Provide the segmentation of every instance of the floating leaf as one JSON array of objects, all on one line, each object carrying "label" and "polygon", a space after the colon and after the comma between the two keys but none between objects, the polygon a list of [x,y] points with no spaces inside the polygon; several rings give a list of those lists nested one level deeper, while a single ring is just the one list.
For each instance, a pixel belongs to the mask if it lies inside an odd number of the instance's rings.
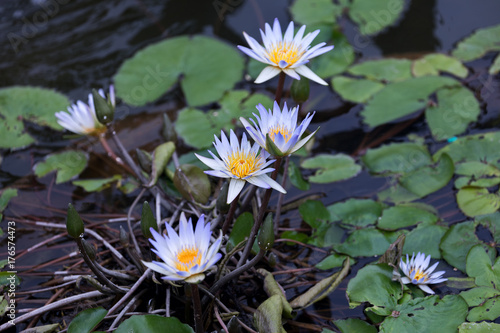
[{"label": "floating leaf", "polygon": [[447,232],[448,228],[443,226],[435,225],[427,225],[421,224],[407,234],[403,250],[404,253],[409,254],[421,252],[425,253],[427,255],[431,255],[432,258],[437,259],[441,259],[441,253],[439,247],[439,245],[445,233]]},{"label": "floating leaf", "polygon": [[475,226],[474,222],[462,222],[454,225],[446,232],[441,241],[440,246],[443,257],[449,264],[465,272],[466,268],[466,258],[469,251],[474,245],[481,244],[481,242],[475,234]]},{"label": "floating leaf", "polygon": [[361,166],[357,165],[354,159],[347,155],[341,154],[332,155],[320,154],[314,157],[304,160],[301,165],[303,168],[312,169],[318,169],[315,174],[309,177],[309,181],[315,183],[328,183],[347,179],[356,176],[361,170]]},{"label": "floating leaf", "polygon": [[497,319],[500,315],[500,296],[498,296],[487,300],[482,304],[478,306],[471,309],[467,317],[467,320],[472,322],[477,321],[489,320],[492,321]]},{"label": "floating leaf", "polygon": [[376,333],[378,332],[376,328],[365,321],[357,318],[349,318],[342,320],[338,320],[332,321],[342,333]]},{"label": "floating leaf", "polygon": [[70,103],[68,99],[63,95],[52,90],[34,87],[23,87],[18,86],[0,89],[0,148],[19,148],[27,146],[36,141],[25,130],[23,119],[43,126],[47,126],[56,129],[61,129],[54,114],[59,111],[65,110]]},{"label": "floating leaf", "polygon": [[164,332],[175,333],[194,333],[193,329],[189,326],[180,322],[176,317],[165,317],[157,315],[133,315],[128,319],[121,323],[117,330],[113,333],[147,332],[150,333],[160,333]]},{"label": "floating leaf", "polygon": [[495,59],[489,70],[489,74],[491,75],[495,75],[499,73],[500,69],[500,53]]},{"label": "floating leaf", "polygon": [[364,227],[375,223],[382,213],[382,205],[379,203],[369,199],[350,199],[344,202],[336,203],[327,207],[331,217],[330,221],[340,221],[344,225],[348,225],[356,227]]},{"label": "floating leaf", "polygon": [[434,155],[434,159],[438,158],[441,154],[446,153],[452,158],[455,163],[471,161],[479,161],[485,163],[490,163],[496,166],[500,166],[497,162],[500,158],[500,149],[498,149],[498,142],[500,142],[500,131],[492,132],[473,135],[458,138],[457,140],[441,149]]},{"label": "floating leaf", "polygon": [[[291,230],[288,230],[281,233],[280,238],[283,239],[288,239],[297,241],[303,243],[308,243],[310,239],[310,238],[307,234]],[[295,243],[293,242],[286,242],[287,245],[295,245]]]},{"label": "floating leaf", "polygon": [[457,59],[444,54],[429,54],[420,59],[413,61],[412,72],[416,77],[428,75],[439,75],[440,72],[444,72],[452,74],[458,77],[463,78],[467,77],[468,69]]},{"label": "floating leaf", "polygon": [[83,187],[84,190],[88,192],[101,191],[105,189],[110,187],[112,183],[119,181],[122,179],[121,175],[115,175],[112,177],[101,179],[95,179],[77,180],[72,182],[74,185]]},{"label": "floating leaf", "polygon": [[491,323],[487,322],[474,323],[464,322],[457,328],[459,329],[458,333],[481,333],[500,332],[500,324]]},{"label": "floating leaf", "polygon": [[491,287],[479,286],[481,287],[476,287],[460,293],[460,295],[467,303],[471,307],[477,306],[483,304],[487,299],[498,296],[500,295],[500,290]]},{"label": "floating leaf", "polygon": [[394,23],[401,13],[404,7],[404,0],[395,0],[389,2],[385,0],[372,0],[368,1],[358,0],[353,0],[349,10],[349,15],[353,21],[359,25],[360,31],[362,34],[371,35],[379,32]]},{"label": "floating leaf", "polygon": [[[312,61],[310,66],[314,73],[323,78],[325,78],[342,73],[352,64],[355,58],[354,50],[343,33],[339,30],[335,30],[331,33],[332,37],[324,41],[335,46],[334,50],[331,51],[324,54],[320,57],[316,58]],[[322,27],[319,27],[321,31],[326,30]]]},{"label": "floating leaf", "polygon": [[419,197],[423,197],[440,189],[446,185],[450,181],[453,176],[454,170],[454,165],[452,159],[446,154],[442,154],[436,166],[424,166],[418,169],[403,175],[399,180],[400,185]]},{"label": "floating leaf", "polygon": [[487,188],[475,187],[469,186],[465,186],[460,189],[457,194],[457,202],[459,207],[465,215],[470,216],[475,216],[493,213],[497,211],[500,206],[500,196],[495,193],[490,193]]},{"label": "floating leaf", "polygon": [[[342,267],[344,262],[348,256],[335,253],[328,256],[322,260],[322,261],[315,265],[316,268],[323,270],[329,270],[333,268]],[[350,259],[351,265],[353,265],[353,259]]]},{"label": "floating leaf", "polygon": [[293,17],[294,21],[303,24],[308,25],[321,23],[325,23],[332,24],[336,22],[336,17],[341,14],[342,7],[338,5],[333,3],[329,0],[296,0],[290,7],[290,11]]},{"label": "floating leaf", "polygon": [[437,105],[431,105],[426,108],[426,119],[433,135],[436,140],[445,140],[451,137],[462,134],[467,128],[470,123],[477,121],[480,111],[479,103],[472,92],[468,89],[460,86],[452,88],[442,89],[437,92]]},{"label": "floating leaf", "polygon": [[1,191],[0,202],[0,212],[2,212],[7,206],[10,200],[18,195],[18,193],[17,189],[7,188],[6,188]]},{"label": "floating leaf", "polygon": [[57,171],[56,184],[65,182],[80,174],[87,166],[88,155],[81,151],[68,150],[64,152],[48,155],[43,162],[37,163],[34,167],[34,171],[37,177],[42,177],[53,171]]},{"label": "floating leaf", "polygon": [[123,63],[114,78],[117,94],[127,104],[138,106],[154,101],[171,89],[181,76],[181,86],[189,105],[194,106],[204,105],[220,99],[225,91],[232,89],[235,83],[241,80],[244,66],[243,58],[235,48],[212,38],[197,35],[191,38],[186,36],[176,37],[151,45],[137,52],[134,56]]},{"label": "floating leaf", "polygon": [[385,316],[390,315],[394,308],[396,308],[398,301],[403,295],[400,284],[392,281],[392,276],[393,268],[386,264],[367,265],[358,271],[356,276],[349,281],[346,292],[349,302],[350,307],[354,308],[362,303],[367,302],[373,305],[369,310],[377,314]]},{"label": "floating leaf", "polygon": [[487,253],[482,245],[476,245],[471,248],[467,256],[466,269],[467,274],[471,277],[475,277],[475,281],[476,285],[500,289],[500,259],[497,258],[494,265],[492,265],[492,259],[488,253]]},{"label": "floating leaf", "polygon": [[108,312],[108,311],[101,307],[95,308],[87,309],[81,312],[73,319],[68,328],[68,333],[87,333],[92,331],[104,318]]},{"label": "floating leaf", "polygon": [[322,223],[318,228],[314,230],[311,239],[308,243],[311,245],[318,247],[331,247],[341,243],[344,234],[344,230],[338,224],[330,223]]},{"label": "floating leaf", "polygon": [[382,229],[387,230],[395,230],[400,228],[404,228],[410,226],[420,223],[425,224],[432,224],[436,222],[438,218],[437,216],[431,213],[426,210],[411,206],[400,205],[384,209],[381,217],[378,221],[377,226]]},{"label": "floating leaf", "polygon": [[235,128],[235,126],[239,121],[239,117],[249,118],[255,110],[257,104],[262,103],[265,107],[269,107],[273,104],[270,98],[262,94],[258,94],[249,95],[249,92],[241,90],[227,92],[220,101],[220,108],[206,112],[192,108],[185,108],[180,111],[175,125],[177,132],[184,140],[188,144],[198,149],[210,147],[214,139],[214,134],[219,136],[222,129],[228,131]]},{"label": "floating leaf", "polygon": [[354,75],[363,76],[367,78],[367,79],[390,82],[406,80],[412,78],[411,69],[412,60],[404,59],[393,59],[388,58],[384,59],[366,61],[349,68],[348,72]]},{"label": "floating leaf", "polygon": [[368,79],[358,79],[341,76],[338,76],[333,78],[331,82],[334,91],[340,95],[344,100],[349,101],[356,103],[363,103],[365,102],[376,93],[382,89],[385,85],[379,82]]},{"label": "floating leaf", "polygon": [[423,298],[417,298],[396,306],[395,310],[397,314],[387,317],[380,326],[380,333],[397,332],[406,332],[409,328],[413,328],[420,332],[433,332],[452,333],[456,332],[458,325],[464,322],[468,311],[468,307],[465,301],[459,295],[448,295],[441,299],[436,295]]},{"label": "floating leaf", "polygon": [[329,220],[330,216],[329,212],[325,207],[322,202],[313,200],[309,200],[299,206],[299,212],[303,220],[307,223],[314,228],[318,228],[320,225]]},{"label": "floating leaf", "polygon": [[369,257],[384,254],[387,249],[397,238],[398,234],[384,232],[372,227],[367,227],[369,228],[360,229],[353,231],[343,243],[333,246],[333,250],[337,252],[346,254],[352,257]]},{"label": "floating leaf", "polygon": [[432,159],[427,149],[424,145],[413,143],[395,143],[374,149],[369,149],[362,158],[363,163],[365,164],[372,173],[407,173],[429,164],[432,163]]},{"label": "floating leaf", "polygon": [[462,61],[469,61],[480,58],[488,52],[493,51],[500,51],[500,25],[490,27],[477,30],[470,36],[458,43],[457,47],[453,50],[452,55]]},{"label": "floating leaf", "polygon": [[476,217],[476,221],[482,225],[483,226],[489,229],[489,231],[493,237],[493,238],[496,244],[500,243],[500,212],[495,212],[495,213]]},{"label": "floating leaf", "polygon": [[451,78],[434,76],[426,76],[424,77],[414,78],[399,82],[390,83],[371,98],[368,102],[361,114],[364,118],[364,122],[370,126],[374,127],[397,119],[410,114],[425,107],[427,103],[429,95],[441,88],[459,86],[459,82]]}]

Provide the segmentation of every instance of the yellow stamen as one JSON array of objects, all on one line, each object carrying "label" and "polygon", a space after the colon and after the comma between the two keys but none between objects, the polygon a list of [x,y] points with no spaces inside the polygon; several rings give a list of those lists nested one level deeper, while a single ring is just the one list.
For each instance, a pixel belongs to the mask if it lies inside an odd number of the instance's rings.
[{"label": "yellow stamen", "polygon": [[[418,270],[417,270],[413,279],[417,281],[418,281],[422,278],[424,278],[423,282],[426,282],[428,280],[428,276],[424,271]],[[412,268],[409,273],[409,276],[413,276],[412,275],[415,270],[416,269]]]},{"label": "yellow stamen", "polygon": [[190,270],[194,266],[197,264],[200,265],[201,261],[201,254],[197,247],[194,245],[189,247],[184,248],[177,253],[176,257],[177,261],[175,265],[177,270],[186,272]]},{"label": "yellow stamen", "polygon": [[287,61],[288,67],[292,65],[297,62],[302,55],[303,55],[304,51],[300,51],[297,47],[293,42],[289,45],[285,42],[280,42],[273,46],[272,50],[268,54],[269,60],[277,65],[282,60]]},{"label": "yellow stamen", "polygon": [[286,143],[291,138],[292,134],[287,128],[282,125],[278,125],[274,127],[272,127],[270,128],[268,133],[272,141],[275,142],[275,137],[277,134],[281,134],[284,138]]},{"label": "yellow stamen", "polygon": [[240,152],[234,152],[229,158],[229,167],[232,174],[239,178],[244,178],[256,171],[259,168],[260,164],[257,159],[255,154],[249,154],[245,155],[244,153]]}]

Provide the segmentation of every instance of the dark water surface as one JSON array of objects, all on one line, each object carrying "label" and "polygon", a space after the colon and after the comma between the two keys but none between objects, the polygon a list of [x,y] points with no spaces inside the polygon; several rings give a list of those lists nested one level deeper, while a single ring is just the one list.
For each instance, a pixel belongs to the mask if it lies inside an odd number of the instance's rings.
[{"label": "dark water surface", "polygon": [[[169,37],[185,34],[203,34],[220,38],[233,45],[246,45],[241,31],[258,37],[258,28],[278,17],[283,25],[290,20],[288,9],[291,1],[277,0],[260,0],[232,1],[236,6],[226,13],[217,12],[213,1],[163,1],[141,0],[110,1],[82,0],[13,1],[1,0],[0,5],[0,86],[29,85],[56,89],[74,100],[86,100],[88,92],[93,88],[107,87],[123,61],[145,46]],[[5,213],[6,217],[63,223],[68,202],[73,202],[81,214],[125,214],[134,196],[126,197],[112,191],[89,194],[68,183],[55,186],[53,175],[38,179],[32,176],[32,166],[50,153],[64,149],[69,145],[89,147],[93,152],[90,168],[82,177],[105,177],[113,174],[114,166],[107,161],[99,144],[86,139],[75,141],[64,139],[60,133],[40,132],[38,145],[16,151],[2,151],[3,161],[0,167],[0,187],[14,187],[19,189],[19,196],[13,199]],[[430,52],[449,52],[458,41],[471,34],[475,29],[500,23],[500,2],[496,0],[407,0],[404,12],[396,24],[374,37],[359,39],[354,25],[345,18],[340,23],[357,53],[357,61],[385,56],[416,58]],[[313,85],[309,104],[304,105],[305,110],[318,112],[310,128],[321,126],[313,152],[342,152],[352,155],[366,135],[378,136],[362,125],[358,114],[361,107],[344,103],[330,88]],[[163,111],[173,115],[185,105],[178,89],[151,105],[135,108],[122,106],[117,115],[117,128],[124,145],[132,151],[136,148],[151,149],[160,142],[161,119]],[[493,60],[492,55],[471,63],[474,75],[468,84],[482,101],[482,111],[479,122],[471,128],[472,132],[495,128],[499,125],[500,92],[498,76],[488,81],[487,69]],[[352,180],[330,184],[312,186],[311,192],[325,192],[324,204],[329,204],[352,197],[373,197],[387,182],[364,172]],[[362,309],[348,310],[344,283],[331,297],[308,310],[326,318],[336,319],[363,315]],[[16,263],[20,271],[76,250],[76,245],[62,238],[22,258]],[[466,219],[456,207],[452,184],[423,200],[437,208],[445,221],[451,223]],[[18,252],[56,234],[18,223],[17,246]],[[392,141],[403,141],[408,133],[416,133],[426,138],[432,149],[439,148],[431,140],[425,123],[417,122],[393,136]],[[22,275],[23,289],[47,281],[48,276]],[[290,226],[301,224],[296,212],[283,215]],[[318,254],[302,258],[314,264],[323,258]],[[366,263],[369,259],[357,263],[347,281]],[[272,80],[260,87],[273,91],[277,81]],[[292,190],[287,200],[303,194]],[[0,254],[4,257],[6,241],[2,240]],[[307,321],[308,312],[303,312],[298,320]],[[242,81],[241,87],[256,87]],[[20,307],[37,307],[35,303]]]}]

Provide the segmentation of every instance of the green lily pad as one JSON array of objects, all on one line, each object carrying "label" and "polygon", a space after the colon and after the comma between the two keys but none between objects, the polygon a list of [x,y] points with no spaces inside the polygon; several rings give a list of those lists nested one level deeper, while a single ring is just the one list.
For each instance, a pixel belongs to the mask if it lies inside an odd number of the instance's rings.
[{"label": "green lily pad", "polygon": [[476,222],[489,229],[489,231],[493,237],[493,238],[496,243],[500,243],[500,212],[494,212],[496,213],[479,216],[475,218]]},{"label": "green lily pad", "polygon": [[293,17],[294,21],[299,23],[308,25],[321,23],[325,23],[332,24],[336,22],[336,17],[341,14],[342,7],[328,0],[296,0],[290,7],[290,11]]},{"label": "green lily pad", "polygon": [[77,315],[72,321],[68,327],[68,333],[87,333],[92,331],[104,318],[108,312],[108,311],[101,307],[96,308],[92,308],[84,310]]},{"label": "green lily pad", "polygon": [[387,249],[396,239],[399,233],[390,233],[382,231],[372,227],[368,227],[363,229],[359,229],[352,232],[343,243],[334,245],[333,250],[339,253],[347,254],[352,257],[368,257],[380,255],[383,255]]},{"label": "green lily pad", "polygon": [[428,225],[420,224],[406,235],[405,243],[403,248],[403,252],[407,254],[422,252],[427,255],[431,255],[432,258],[437,259],[441,259],[441,253],[439,247],[439,245],[445,233],[447,232],[448,228],[443,226],[435,225]]},{"label": "green lily pad", "polygon": [[330,221],[341,221],[342,224],[357,227],[364,227],[370,225],[374,225],[382,212],[382,205],[375,201],[368,199],[356,199],[352,198],[344,202],[336,203],[327,207],[330,214]]},{"label": "green lily pad", "polygon": [[261,102],[266,108],[271,106],[272,102],[270,98],[262,94],[257,93],[250,96],[248,91],[237,90],[226,93],[219,102],[221,108],[204,112],[194,108],[188,107],[180,110],[175,126],[178,135],[182,137],[187,144],[198,149],[210,147],[214,139],[214,134],[220,137],[220,131],[223,129],[227,131],[234,129],[236,124],[239,123],[239,117],[243,117],[248,118],[252,116],[252,112],[256,112],[255,106]]},{"label": "green lily pad", "polygon": [[112,183],[119,181],[122,179],[121,175],[115,175],[112,177],[110,177],[102,179],[95,179],[77,180],[72,182],[74,185],[83,187],[85,191],[89,192],[100,191],[110,187]]},{"label": "green lily pad", "polygon": [[63,95],[52,90],[34,87],[23,87],[18,86],[0,89],[0,148],[19,148],[27,146],[35,142],[35,139],[28,134],[25,130],[23,119],[40,125],[47,126],[59,130],[62,128],[57,122],[55,113],[66,109],[69,104],[69,100]]},{"label": "green lily pad", "polygon": [[449,138],[464,133],[470,123],[477,121],[480,111],[479,103],[472,92],[468,89],[460,86],[446,89],[442,89],[437,92],[437,105],[430,105],[426,110],[426,119],[433,135],[436,140],[445,140]]},{"label": "green lily pad", "polygon": [[[325,41],[328,45],[332,44],[336,47],[332,50],[311,61],[311,70],[319,76],[325,78],[344,72],[353,62],[355,58],[354,50],[343,33],[339,30],[335,30],[331,33],[332,37]],[[322,27],[319,27],[321,31],[326,30]]]},{"label": "green lily pad", "polygon": [[407,173],[432,163],[432,159],[428,151],[426,146],[415,143],[395,143],[374,149],[369,149],[361,159],[365,166],[373,173],[381,174],[394,173]]},{"label": "green lily pad", "polygon": [[331,83],[334,91],[340,95],[344,100],[356,103],[364,103],[376,93],[382,89],[385,85],[379,82],[368,79],[358,79],[341,76],[337,76],[332,79]]},{"label": "green lily pad", "polygon": [[322,223],[318,228],[314,230],[308,243],[309,244],[318,247],[325,248],[329,248],[336,245],[341,244],[344,233],[344,230],[338,224],[334,223]]},{"label": "green lily pad", "polygon": [[411,206],[400,205],[384,209],[381,217],[378,221],[377,226],[382,229],[387,230],[394,230],[418,224],[418,223],[427,224],[432,224],[438,221],[438,217],[432,213],[426,210]]},{"label": "green lily pad", "polygon": [[308,169],[318,169],[315,174],[309,177],[309,181],[313,183],[330,183],[351,178],[357,175],[361,170],[361,166],[357,165],[354,159],[347,155],[343,154],[330,155],[324,154],[320,154],[314,157],[304,160],[301,164],[302,167]]},{"label": "green lily pad", "polygon": [[460,293],[460,295],[467,303],[471,307],[478,306],[484,303],[487,299],[498,296],[500,295],[500,290],[491,287],[479,286]]},{"label": "green lily pad", "polygon": [[488,320],[492,321],[497,319],[500,315],[500,296],[496,296],[498,297],[491,298],[487,300],[482,304],[478,306],[471,309],[466,319],[471,322],[475,322],[479,321]]},{"label": "green lily pad", "polygon": [[7,188],[6,188],[1,191],[0,202],[0,212],[2,212],[7,206],[9,202],[13,197],[17,197],[18,193],[17,189]]},{"label": "green lily pad", "polygon": [[423,197],[436,191],[447,185],[453,176],[454,170],[454,165],[452,159],[446,154],[442,154],[436,166],[424,166],[418,169],[403,175],[399,180],[400,185],[419,197]]},{"label": "green lily pad", "polygon": [[487,322],[474,323],[464,322],[458,327],[459,331],[457,332],[462,333],[483,333],[500,332],[500,324],[491,323]]},{"label": "green lily pad", "polygon": [[455,188],[460,189],[467,186],[472,187],[481,187],[486,188],[494,186],[500,184],[500,177],[488,178],[482,178],[475,180],[473,179],[475,178],[464,177],[460,177],[455,180],[454,185]]},{"label": "green lily pad", "polygon": [[462,61],[469,61],[480,58],[488,52],[493,51],[500,51],[500,25],[496,25],[488,28],[479,29],[470,36],[459,42],[456,48],[452,51],[452,55]]},{"label": "green lily pad", "polygon": [[456,165],[455,173],[458,175],[463,175],[467,177],[460,177],[455,180],[455,187],[459,189],[466,186],[481,187],[491,187],[500,184],[500,169],[494,165],[477,161],[472,161],[468,162],[460,163]]},{"label": "green lily pad", "polygon": [[165,317],[157,315],[133,315],[128,319],[121,323],[117,330],[113,333],[147,332],[152,333],[160,333],[164,332],[175,333],[194,333],[193,329],[188,325],[182,323],[175,317]]},{"label": "green lily pad", "polygon": [[489,74],[491,75],[495,75],[499,73],[500,71],[500,53],[495,59],[489,70]]},{"label": "green lily pad", "polygon": [[328,211],[321,201],[309,200],[299,206],[299,212],[303,220],[307,223],[314,228],[318,228],[322,224],[329,220],[330,216]]},{"label": "green lily pad", "polygon": [[390,82],[403,81],[412,78],[411,70],[412,60],[404,59],[395,59],[388,58],[384,59],[367,61],[353,66],[349,68],[348,72],[354,75],[367,77],[367,79]]},{"label": "green lily pad", "polygon": [[436,295],[423,298],[414,299],[399,305],[395,309],[397,314],[387,317],[380,326],[380,332],[386,333],[391,332],[407,332],[411,331],[420,332],[429,332],[456,333],[458,325],[464,322],[468,311],[468,307],[465,301],[459,295],[448,295],[441,299]]},{"label": "green lily pad", "polygon": [[42,177],[53,171],[57,171],[56,184],[62,183],[68,181],[77,176],[86,168],[88,158],[87,154],[81,151],[68,150],[64,152],[53,154],[46,156],[45,160],[36,164],[34,167],[34,172],[37,177]]},{"label": "green lily pad", "polygon": [[500,142],[500,131],[495,132],[483,133],[458,138],[457,140],[436,152],[434,156],[435,159],[445,152],[452,158],[455,163],[471,161],[481,161],[485,163],[490,163],[496,166],[500,166],[497,162],[500,158],[500,151],[498,148],[498,142]]},{"label": "green lily pad", "polygon": [[[307,244],[310,240],[310,236],[304,233],[291,230],[288,230],[281,233],[280,238],[283,239],[288,239],[297,241],[303,243]],[[297,243],[291,242],[286,242],[287,245],[294,245]]]},{"label": "green lily pad", "polygon": [[390,83],[376,94],[369,100],[361,114],[364,118],[364,122],[370,126],[373,127],[390,122],[424,108],[427,104],[429,95],[441,88],[459,86],[459,82],[451,78],[435,76],[423,76],[425,77],[413,78],[399,82]]},{"label": "green lily pad", "polygon": [[333,321],[334,325],[343,333],[377,333],[377,329],[373,326],[368,323],[367,322],[357,318],[348,318],[346,319]]},{"label": "green lily pad", "polygon": [[440,72],[444,72],[452,74],[460,78],[465,78],[468,74],[468,69],[457,59],[444,54],[429,54],[420,59],[413,61],[412,71],[415,77],[430,75],[439,75]]},{"label": "green lily pad", "polygon": [[188,37],[182,36],[162,41],[144,48],[123,63],[114,78],[117,96],[130,105],[140,106],[157,99],[171,89],[181,76],[181,86],[188,104],[192,106],[204,105],[216,101],[221,98],[225,91],[232,89],[235,83],[241,80],[244,66],[243,58],[235,48],[212,38],[201,36]]},{"label": "green lily pad", "polygon": [[401,13],[404,7],[404,0],[395,0],[389,2],[385,0],[372,0],[368,1],[358,0],[353,0],[349,10],[349,15],[353,21],[359,25],[360,31],[362,34],[369,35],[375,34],[394,23]]},{"label": "green lily pad", "polygon": [[487,253],[482,245],[477,245],[471,248],[467,256],[466,269],[467,274],[471,277],[475,277],[475,281],[476,285],[500,289],[500,259],[497,258],[494,265],[492,265],[492,256]]},{"label": "green lily pad", "polygon": [[457,202],[459,207],[465,215],[470,216],[475,216],[493,213],[497,211],[500,206],[500,196],[496,193],[490,193],[487,188],[467,186],[460,189],[457,194]]},{"label": "green lily pad", "polygon": [[365,302],[369,303],[374,306],[369,309],[379,315],[385,316],[390,315],[397,306],[398,301],[403,295],[400,284],[396,282],[392,281],[393,268],[386,264],[367,265],[358,271],[356,276],[349,281],[346,292],[349,302],[349,306],[353,308],[358,306]]},{"label": "green lily pad", "polygon": [[[316,268],[323,270],[329,270],[333,268],[342,267],[344,262],[348,256],[334,253],[328,256],[322,260],[322,261],[315,265]],[[350,259],[350,263],[352,267],[353,264],[353,259]]]},{"label": "green lily pad", "polygon": [[451,227],[442,238],[440,245],[443,258],[451,265],[465,272],[466,268],[466,260],[469,250],[474,246],[478,244],[482,244],[475,233],[475,226],[474,222],[463,222],[452,226]]}]

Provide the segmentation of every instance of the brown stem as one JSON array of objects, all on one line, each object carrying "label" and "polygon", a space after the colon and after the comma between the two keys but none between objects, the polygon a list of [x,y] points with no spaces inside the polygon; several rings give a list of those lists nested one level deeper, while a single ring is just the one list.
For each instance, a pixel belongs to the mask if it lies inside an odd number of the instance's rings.
[{"label": "brown stem", "polygon": [[[274,227],[274,234],[276,235],[278,234],[278,230],[281,214],[281,207],[283,203],[284,197],[284,193],[279,192],[278,201],[275,214]],[[283,171],[282,187],[285,188],[287,179],[287,174],[290,156],[288,154],[285,159],[285,163]]]},{"label": "brown stem", "polygon": [[202,319],[202,311],[200,298],[199,293],[199,289],[197,284],[190,284],[190,285],[192,292],[192,297],[194,314],[195,326],[196,333],[204,333],[204,329]]},{"label": "brown stem", "polygon": [[121,166],[124,167],[127,172],[131,174],[135,174],[134,173],[130,167],[124,163],[122,159],[116,155],[109,145],[105,137],[105,133],[103,133],[99,135],[99,140],[102,146],[105,150],[106,151],[108,156],[114,161]]},{"label": "brown stem", "polygon": [[238,194],[236,198],[233,201],[230,206],[230,208],[227,215],[224,223],[222,227],[222,231],[224,235],[227,233],[229,226],[230,225],[237,207],[238,202],[240,194]]},{"label": "brown stem", "polygon": [[276,91],[275,100],[279,106],[280,104],[282,95],[285,79],[286,74],[282,71],[281,73],[280,71],[279,77],[278,86]]}]

